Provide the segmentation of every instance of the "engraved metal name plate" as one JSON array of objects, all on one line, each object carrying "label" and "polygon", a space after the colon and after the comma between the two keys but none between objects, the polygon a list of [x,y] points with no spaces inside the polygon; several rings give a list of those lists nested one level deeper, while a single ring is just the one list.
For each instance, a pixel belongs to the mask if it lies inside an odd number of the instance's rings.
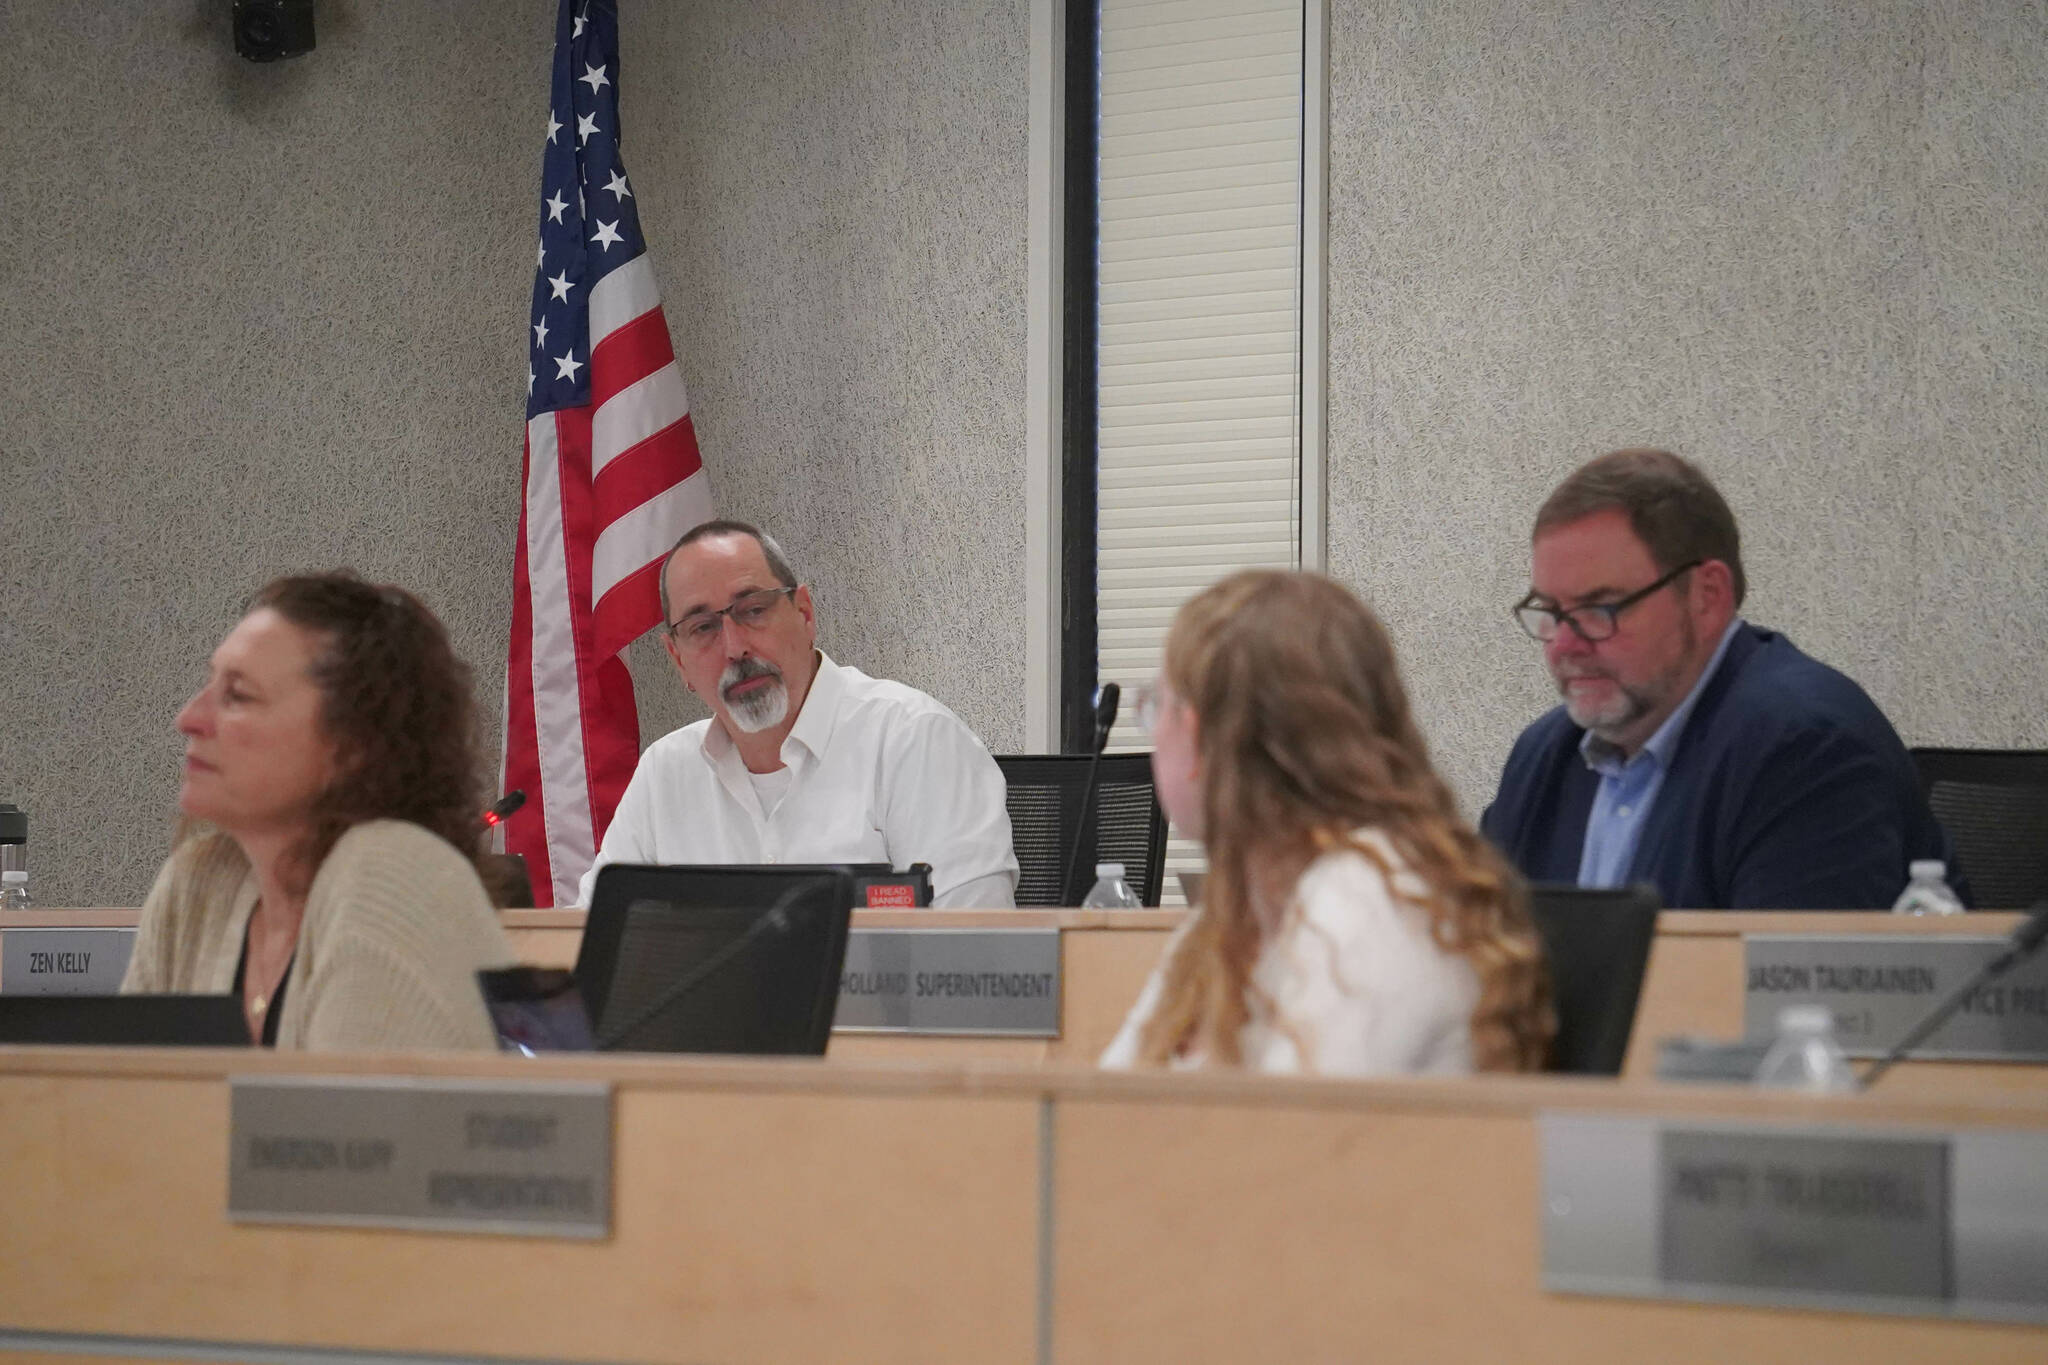
[{"label": "engraved metal name plate", "polygon": [[1555,1292],[1740,1302],[1856,1311],[2048,1322],[2048,1190],[2037,1174],[2048,1159],[2048,1132],[1909,1130],[1724,1123],[1660,1124],[1650,1119],[1547,1115],[1540,1120],[1544,1285]]},{"label": "engraved metal name plate", "polygon": [[1668,1128],[1660,1134],[1658,1163],[1661,1212],[1658,1276],[1671,1285],[1944,1299],[1952,1298],[1946,1142],[1938,1139],[1860,1138]]},{"label": "engraved metal name plate", "polygon": [[298,1078],[236,1077],[232,1084],[228,1214],[235,1221],[372,1226],[586,1238],[609,1236],[611,1212],[612,1105],[608,1083],[509,1082],[432,1078]]},{"label": "engraved metal name plate", "polygon": [[72,928],[0,928],[0,992],[11,994],[67,994],[101,996],[117,994],[133,950],[135,929],[122,927]]},{"label": "engraved metal name plate", "polygon": [[[1837,1037],[1851,1057],[1879,1057],[1937,1004],[2007,946],[2003,938],[1893,937],[1866,935],[1750,935],[1745,938],[1745,1036],[1754,1041],[1774,1035],[1778,1011],[1786,1005],[1817,1003],[1834,1013]],[[2023,963],[2001,980],[1976,992],[1941,1029],[1916,1050],[1914,1056],[1953,1060],[2048,1061],[2048,954]]]},{"label": "engraved metal name plate", "polygon": [[1055,929],[990,930],[909,928],[852,930],[849,935],[834,1026],[836,1030],[1047,1037],[1059,1037],[1061,994],[1059,930]]}]

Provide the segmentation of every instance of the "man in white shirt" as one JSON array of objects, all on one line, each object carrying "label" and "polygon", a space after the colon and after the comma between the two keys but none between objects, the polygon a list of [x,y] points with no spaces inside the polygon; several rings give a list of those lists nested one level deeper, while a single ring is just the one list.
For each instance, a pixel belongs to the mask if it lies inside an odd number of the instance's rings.
[{"label": "man in white shirt", "polygon": [[660,577],[666,647],[687,688],[710,705],[714,716],[668,734],[644,751],[579,894],[587,906],[598,869],[606,863],[887,863],[898,869],[929,862],[935,907],[1012,907],[1018,875],[1002,773],[979,740],[950,710],[923,692],[838,665],[817,649],[814,604],[773,539],[744,522],[714,521],[693,529],[669,554]]}]

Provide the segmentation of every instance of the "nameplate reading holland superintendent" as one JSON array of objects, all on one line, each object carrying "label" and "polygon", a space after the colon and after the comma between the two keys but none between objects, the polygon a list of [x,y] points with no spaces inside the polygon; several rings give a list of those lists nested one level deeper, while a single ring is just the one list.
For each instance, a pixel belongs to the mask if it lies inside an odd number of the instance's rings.
[{"label": "nameplate reading holland superintendent", "polygon": [[839,1030],[1056,1037],[1060,1031],[1060,947],[1057,929],[971,930],[910,928],[855,930],[849,934],[834,1025]]},{"label": "nameplate reading holland superintendent", "polygon": [[509,1084],[452,1079],[236,1077],[232,1082],[229,1217],[237,1221],[356,1225],[590,1238],[609,1235],[611,1208],[611,1094],[606,1083],[535,1082]]}]

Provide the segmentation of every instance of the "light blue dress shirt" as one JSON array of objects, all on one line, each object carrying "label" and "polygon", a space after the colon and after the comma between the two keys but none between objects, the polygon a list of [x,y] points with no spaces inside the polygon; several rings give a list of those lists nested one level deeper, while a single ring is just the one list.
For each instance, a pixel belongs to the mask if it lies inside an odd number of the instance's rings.
[{"label": "light blue dress shirt", "polygon": [[1579,748],[1585,763],[1601,777],[1588,818],[1578,877],[1580,886],[1615,887],[1625,883],[1647,817],[1660,790],[1672,754],[1704,687],[1715,674],[1742,620],[1732,620],[1693,688],[1634,756],[1625,760],[1618,748],[1587,731]]}]

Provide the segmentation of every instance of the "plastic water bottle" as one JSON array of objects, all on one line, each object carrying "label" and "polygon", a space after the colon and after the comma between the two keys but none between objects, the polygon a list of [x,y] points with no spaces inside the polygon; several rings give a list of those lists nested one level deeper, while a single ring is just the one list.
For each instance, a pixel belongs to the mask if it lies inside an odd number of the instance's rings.
[{"label": "plastic water bottle", "polygon": [[1855,1075],[1834,1035],[1832,1012],[1824,1005],[1789,1005],[1779,1011],[1776,1039],[1765,1053],[1754,1076],[1758,1087],[1825,1093],[1853,1091],[1856,1087]]},{"label": "plastic water bottle", "polygon": [[24,869],[10,869],[0,873],[0,912],[29,909],[31,904],[28,888],[28,872]]},{"label": "plastic water bottle", "polygon": [[1125,867],[1120,863],[1102,863],[1095,866],[1097,880],[1082,902],[1083,908],[1124,909],[1141,909],[1141,903],[1124,879]]},{"label": "plastic water bottle", "polygon": [[1910,880],[1893,907],[1893,913],[1915,915],[1947,915],[1964,913],[1964,906],[1945,880],[1945,864],[1939,860],[1916,860],[1909,864]]}]

